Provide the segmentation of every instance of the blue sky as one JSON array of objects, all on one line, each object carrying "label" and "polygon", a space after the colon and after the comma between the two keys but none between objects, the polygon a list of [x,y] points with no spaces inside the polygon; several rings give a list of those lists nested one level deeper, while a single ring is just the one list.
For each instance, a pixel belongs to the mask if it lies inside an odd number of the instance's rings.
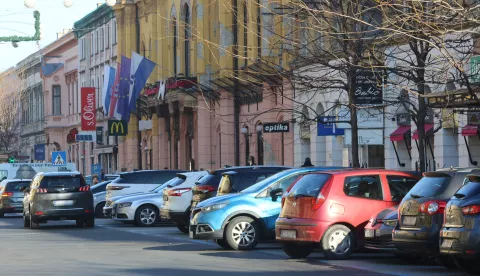
[{"label": "blue sky", "polygon": [[40,20],[43,27],[43,40],[39,40],[39,45],[35,42],[20,42],[18,48],[14,48],[11,43],[0,43],[0,71],[3,71],[13,66],[34,52],[56,40],[57,32],[62,32],[63,29],[72,29],[74,22],[80,19],[96,8],[97,3],[104,3],[104,0],[73,0],[73,7],[67,8],[63,5],[63,0],[36,0],[36,4],[34,9],[29,9],[24,6],[24,0],[1,0],[0,9],[0,36],[9,36],[13,35],[26,36],[33,36],[34,32],[34,23],[33,12],[37,9],[40,13]]}]

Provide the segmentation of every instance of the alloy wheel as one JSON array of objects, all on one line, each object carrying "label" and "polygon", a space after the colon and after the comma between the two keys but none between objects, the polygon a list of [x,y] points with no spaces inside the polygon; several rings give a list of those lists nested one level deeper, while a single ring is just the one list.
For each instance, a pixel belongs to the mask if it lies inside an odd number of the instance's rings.
[{"label": "alloy wheel", "polygon": [[142,210],[140,214],[140,220],[143,224],[148,225],[149,225],[153,224],[156,220],[156,215],[155,211],[149,208],[146,208]]},{"label": "alloy wheel", "polygon": [[247,246],[251,244],[255,239],[255,229],[252,224],[251,224],[247,222],[239,222],[233,227],[232,232],[232,237],[235,243],[241,246]]}]

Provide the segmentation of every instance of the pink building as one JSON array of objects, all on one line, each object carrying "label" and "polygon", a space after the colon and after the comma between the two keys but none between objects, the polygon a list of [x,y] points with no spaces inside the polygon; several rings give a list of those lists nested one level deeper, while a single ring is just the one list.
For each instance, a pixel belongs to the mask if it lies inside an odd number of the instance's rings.
[{"label": "pink building", "polygon": [[[80,105],[80,100],[78,88],[78,59],[77,40],[72,32],[58,33],[58,39],[41,50],[42,60],[42,70],[44,102],[45,125],[46,147],[45,151],[46,157],[46,162],[51,162],[51,151],[67,151],[67,162],[73,162],[76,152],[69,151],[68,143],[73,142],[70,133],[73,129],[80,129],[81,119],[80,114],[70,112],[74,105]],[[90,149],[82,149],[85,151]]]}]

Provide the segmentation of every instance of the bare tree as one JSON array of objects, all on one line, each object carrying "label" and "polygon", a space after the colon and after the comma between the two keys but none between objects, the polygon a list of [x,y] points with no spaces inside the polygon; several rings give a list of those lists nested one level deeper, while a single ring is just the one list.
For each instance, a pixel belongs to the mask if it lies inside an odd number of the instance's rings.
[{"label": "bare tree", "polygon": [[7,70],[0,75],[0,146],[0,150],[6,154],[16,153],[20,148],[20,125],[21,121],[20,106],[20,91],[21,87],[19,79],[15,70]]}]

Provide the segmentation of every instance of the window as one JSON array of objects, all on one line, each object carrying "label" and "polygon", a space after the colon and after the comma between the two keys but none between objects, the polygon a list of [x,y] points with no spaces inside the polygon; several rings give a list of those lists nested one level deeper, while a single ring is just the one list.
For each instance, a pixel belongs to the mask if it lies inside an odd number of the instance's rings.
[{"label": "window", "polygon": [[[280,188],[283,190],[281,191],[286,191],[287,188],[299,178],[301,174],[295,174],[288,176],[278,181],[267,189],[261,193],[256,197],[269,197],[270,195],[270,191]],[[248,190],[253,189],[251,188],[259,184],[261,182],[256,182],[258,183],[248,188],[241,192],[249,193],[248,192]],[[272,176],[268,179],[270,179],[276,176]],[[265,180],[268,181],[270,180]]]},{"label": "window", "polygon": [[357,197],[371,199],[382,200],[383,196],[380,179],[378,175],[373,176],[360,176],[346,177],[344,184],[344,191],[347,196]]},{"label": "window", "polygon": [[61,87],[58,85],[54,85],[52,88],[53,94],[52,92],[53,98],[53,103],[52,101],[53,106],[52,111],[53,111],[53,115],[61,115]]},{"label": "window", "polygon": [[177,33],[177,25],[175,17],[173,20],[173,62],[174,76],[177,76],[177,38],[178,40]]},{"label": "window", "polygon": [[312,173],[314,174],[307,174],[300,178],[292,188],[289,192],[288,197],[310,197],[317,198],[322,189],[332,175],[320,173],[322,174]]},{"label": "window", "polygon": [[81,58],[82,60],[86,58],[85,40],[85,37],[83,37],[82,39],[81,37],[80,44],[80,50]]},{"label": "window", "polygon": [[105,40],[106,38],[106,48],[108,49],[110,45],[110,24],[109,22],[106,26],[106,30],[107,29]]},{"label": "window", "polygon": [[102,52],[105,48],[105,41],[104,28],[102,27],[100,31],[100,35],[101,34],[99,39],[100,41],[100,47],[101,45],[100,49]]},{"label": "window", "polygon": [[7,183],[5,190],[7,192],[19,192],[21,191],[21,187],[29,187],[30,185],[30,181],[25,181],[23,182],[13,182]]},{"label": "window", "polygon": [[390,190],[391,196],[391,200],[394,201],[401,201],[405,196],[413,187],[418,181],[417,179],[401,176],[396,176],[388,175],[387,178],[388,183]]},{"label": "window", "polygon": [[83,178],[79,175],[75,176],[51,176],[45,177],[41,180],[40,187],[40,188],[53,189],[65,188],[69,189],[83,187],[81,186],[86,186],[86,184]]},{"label": "window", "polygon": [[116,24],[116,20],[114,20],[112,26],[113,24],[112,29],[113,37],[112,41],[114,45],[115,44],[117,43],[117,33]]},{"label": "window", "polygon": [[224,175],[220,183],[219,190],[218,188],[219,193],[232,193],[239,192],[266,178],[273,174],[268,172],[251,172],[247,173],[237,173]]},{"label": "window", "polygon": [[190,17],[190,13],[188,5],[185,5],[185,10],[184,31],[184,41],[185,59],[184,63],[185,69],[184,67],[186,77],[190,77],[189,76],[190,67],[189,69],[190,56],[190,33],[189,35],[190,29],[190,20],[189,22]]},{"label": "window", "polygon": [[100,41],[100,34],[98,29],[96,32],[95,48],[95,53],[98,53],[99,52],[100,44],[99,45]]},{"label": "window", "polygon": [[91,45],[90,46],[91,56],[93,56],[95,49],[95,45],[94,41],[95,37],[95,32],[92,32],[90,36],[91,43],[90,43]]},{"label": "window", "polygon": [[452,178],[448,175],[440,175],[424,176],[408,193],[406,197],[434,197],[439,195],[443,193],[447,188]]}]

